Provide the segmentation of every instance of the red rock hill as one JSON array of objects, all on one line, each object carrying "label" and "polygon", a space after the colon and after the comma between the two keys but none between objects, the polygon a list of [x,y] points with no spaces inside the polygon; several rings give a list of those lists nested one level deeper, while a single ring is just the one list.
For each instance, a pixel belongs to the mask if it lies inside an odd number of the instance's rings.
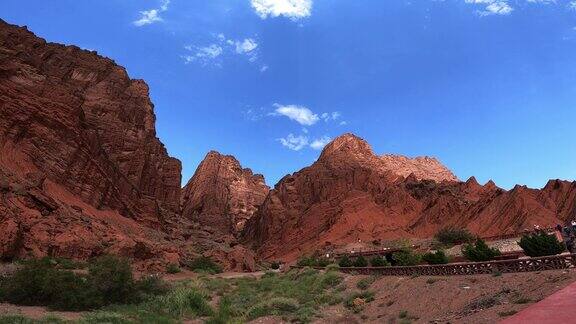
[{"label": "red rock hill", "polygon": [[124,69],[111,60],[77,47],[48,43],[23,28],[10,25],[0,20],[0,255],[4,260],[19,257],[48,255],[77,258],[87,258],[105,253],[119,254],[150,263],[176,263],[187,256],[202,250],[222,260],[233,268],[242,269],[250,253],[234,243],[232,238],[216,234],[198,224],[187,221],[180,216],[181,166],[179,161],[170,157],[156,135],[153,107],[148,96],[148,87],[143,81],[130,79]]},{"label": "red rock hill", "polygon": [[445,167],[436,160],[429,158],[410,159],[396,156],[377,157],[365,141],[351,134],[345,134],[326,146],[319,159],[313,165],[282,179],[271,192],[255,217],[248,222],[244,235],[245,240],[251,243],[263,258],[292,260],[304,253],[309,253],[327,246],[379,239],[391,239],[403,237],[429,237],[442,227],[450,226],[467,227],[475,233],[483,235],[496,235],[515,232],[535,224],[550,225],[576,217],[576,182],[551,181],[542,191],[519,186],[510,191],[501,190],[491,181],[482,187],[474,178],[462,183]]},{"label": "red rock hill", "polygon": [[237,235],[242,231],[247,220],[251,218],[258,208],[263,202],[269,190],[262,175],[254,175],[251,170],[242,168],[239,162],[232,156],[224,156],[217,152],[211,151],[201,163],[193,176],[183,190],[182,203],[182,215],[203,225],[212,227],[224,233]]}]

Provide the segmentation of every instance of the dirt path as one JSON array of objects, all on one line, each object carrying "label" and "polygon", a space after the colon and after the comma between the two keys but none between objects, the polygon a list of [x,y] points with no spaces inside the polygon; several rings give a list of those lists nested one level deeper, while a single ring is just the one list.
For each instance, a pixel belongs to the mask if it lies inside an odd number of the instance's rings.
[{"label": "dirt path", "polygon": [[81,318],[84,313],[80,312],[59,312],[49,311],[46,307],[26,306],[18,306],[4,303],[0,303],[0,315],[21,315],[29,318],[38,320],[48,316],[54,316],[62,319],[69,320],[77,320]]}]

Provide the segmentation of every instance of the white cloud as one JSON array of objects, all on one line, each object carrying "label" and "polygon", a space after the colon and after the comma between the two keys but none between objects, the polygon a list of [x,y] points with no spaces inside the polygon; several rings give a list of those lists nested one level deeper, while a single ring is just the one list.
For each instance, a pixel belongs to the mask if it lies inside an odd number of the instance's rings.
[{"label": "white cloud", "polygon": [[311,15],[312,4],[312,0],[251,0],[252,6],[258,15],[263,19],[270,17],[275,17],[284,16],[295,20],[298,19],[308,17]]},{"label": "white cloud", "polygon": [[308,138],[302,135],[298,136],[294,136],[293,134],[289,134],[286,138],[282,138],[278,139],[282,145],[286,147],[291,150],[298,151],[299,151],[304,148],[308,145]]},{"label": "white cloud", "polygon": [[189,45],[184,47],[189,51],[194,51],[193,55],[187,55],[183,56],[186,64],[198,61],[205,65],[211,62],[216,58],[222,55],[223,51],[223,48],[216,44],[211,44],[211,45],[203,47],[196,48]]},{"label": "white cloud", "polygon": [[159,8],[144,11],[140,11],[141,18],[133,22],[134,25],[139,27],[157,22],[163,21],[159,14],[168,10],[168,7],[170,3],[170,0],[163,0],[161,3]]},{"label": "white cloud", "polygon": [[466,3],[477,4],[486,6],[484,10],[480,10],[479,13],[481,16],[496,15],[508,15],[514,10],[509,4],[507,0],[465,0]]},{"label": "white cloud", "polygon": [[331,140],[331,138],[327,136],[323,136],[322,138],[316,139],[310,144],[310,147],[316,150],[320,150],[324,148]]},{"label": "white cloud", "polygon": [[571,10],[572,10],[576,11],[576,1],[572,1],[568,4],[568,8]]},{"label": "white cloud", "polygon": [[[190,63],[198,60],[203,65],[207,65],[212,64],[218,66],[222,66],[222,59],[224,56],[228,57],[232,55],[237,55],[246,57],[248,61],[253,63],[258,61],[258,49],[259,45],[256,39],[251,38],[247,38],[239,40],[228,39],[224,34],[220,33],[214,36],[214,43],[207,46],[196,46],[188,45],[184,47],[187,51],[193,52],[190,56],[190,54],[182,56],[185,63]],[[268,69],[268,65],[262,65],[259,71],[264,72]]]},{"label": "white cloud", "polygon": [[280,115],[288,117],[290,119],[295,121],[304,126],[311,126],[317,123],[320,119],[317,114],[314,114],[311,110],[307,108],[302,106],[292,105],[285,105],[275,104],[276,109],[274,115]]},{"label": "white cloud", "polygon": [[235,43],[236,49],[236,53],[241,54],[249,53],[255,50],[258,46],[258,45],[252,38],[248,38],[241,41],[236,41]]}]

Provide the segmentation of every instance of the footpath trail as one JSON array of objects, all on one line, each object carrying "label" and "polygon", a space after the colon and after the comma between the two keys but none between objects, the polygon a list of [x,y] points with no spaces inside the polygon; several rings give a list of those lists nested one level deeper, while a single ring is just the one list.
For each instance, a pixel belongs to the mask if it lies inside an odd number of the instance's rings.
[{"label": "footpath trail", "polygon": [[549,324],[576,323],[576,283],[572,283],[572,284],[558,292],[527,308],[517,314],[502,321],[501,324],[521,324],[528,323]]}]

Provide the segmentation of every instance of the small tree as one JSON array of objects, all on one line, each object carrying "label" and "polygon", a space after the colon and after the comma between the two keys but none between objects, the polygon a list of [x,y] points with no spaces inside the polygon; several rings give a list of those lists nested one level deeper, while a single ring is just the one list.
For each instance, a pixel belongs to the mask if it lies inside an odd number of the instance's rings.
[{"label": "small tree", "polygon": [[565,249],[565,245],[558,241],[555,235],[551,235],[543,232],[531,233],[533,234],[524,235],[518,244],[523,249],[525,254],[531,257],[535,257],[555,255],[561,254]]},{"label": "small tree", "polygon": [[380,256],[374,256],[370,261],[371,266],[376,267],[383,267],[391,265],[389,263],[384,257]]},{"label": "small tree", "polygon": [[353,265],[355,267],[366,267],[368,266],[368,262],[363,256],[359,256],[354,260]]},{"label": "small tree", "polygon": [[494,257],[501,255],[500,251],[498,249],[489,247],[484,240],[478,238],[474,244],[467,244],[463,247],[462,251],[465,257],[469,260],[475,262],[479,262],[488,261],[494,259]]},{"label": "small tree", "polygon": [[449,245],[454,245],[473,242],[475,238],[468,230],[464,229],[459,229],[452,227],[448,227],[440,230],[435,234],[435,238],[438,242]]},{"label": "small tree", "polygon": [[411,266],[418,265],[421,261],[421,255],[416,253],[410,249],[407,249],[393,253],[392,257],[394,261],[394,264],[400,266]]},{"label": "small tree", "polygon": [[338,261],[339,266],[345,268],[352,267],[352,262],[348,256],[346,255],[345,255]]},{"label": "small tree", "polygon": [[424,261],[430,264],[445,264],[449,263],[449,259],[448,257],[443,250],[437,250],[437,251],[433,253],[431,252],[424,254],[422,258]]}]

